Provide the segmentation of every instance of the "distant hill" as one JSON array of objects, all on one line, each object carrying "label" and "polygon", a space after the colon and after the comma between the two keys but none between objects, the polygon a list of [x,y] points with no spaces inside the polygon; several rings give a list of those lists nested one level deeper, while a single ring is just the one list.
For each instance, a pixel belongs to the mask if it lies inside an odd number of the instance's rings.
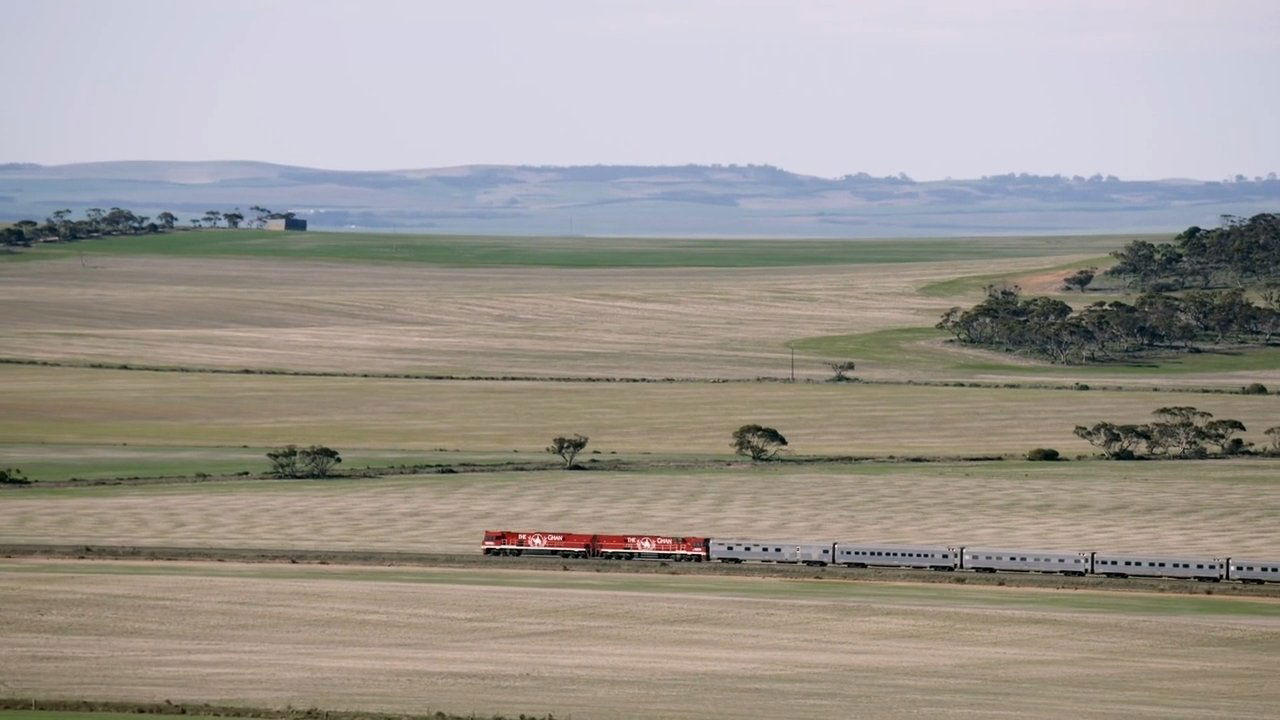
[{"label": "distant hill", "polygon": [[1274,178],[1225,182],[1188,180],[1126,181],[1111,177],[1074,178],[1013,174],[972,179],[916,182],[906,177],[873,177],[862,173],[833,179],[795,174],[772,166],[596,166],[550,167],[485,165],[385,171],[336,171],[253,162],[110,162],[63,165],[0,164],[0,222],[24,218],[41,219],[58,208],[126,207],[147,215],[170,209],[184,219],[209,211],[256,205],[299,212],[316,229],[408,230],[484,234],[690,235],[845,237],[1180,230],[1190,225],[1217,226],[1219,214],[1249,215],[1280,210],[1280,181]]}]

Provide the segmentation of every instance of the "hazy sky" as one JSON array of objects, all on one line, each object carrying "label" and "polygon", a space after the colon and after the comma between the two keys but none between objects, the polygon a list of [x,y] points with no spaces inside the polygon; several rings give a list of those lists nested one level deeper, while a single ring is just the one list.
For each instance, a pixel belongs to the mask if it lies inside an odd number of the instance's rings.
[{"label": "hazy sky", "polygon": [[377,2],[178,0],[0,0],[0,161],[54,163],[122,159],[250,159],[330,168],[381,169],[481,163],[577,164],[766,163],[826,177],[861,171],[929,179],[1019,171],[1074,174],[1111,173],[1127,178],[1252,176],[1280,169],[1280,0],[1078,0],[891,2],[543,1]]}]

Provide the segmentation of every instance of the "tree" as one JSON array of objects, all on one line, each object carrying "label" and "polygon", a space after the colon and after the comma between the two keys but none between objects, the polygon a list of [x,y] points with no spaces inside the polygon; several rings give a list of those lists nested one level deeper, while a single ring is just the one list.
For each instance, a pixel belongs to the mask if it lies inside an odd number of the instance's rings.
[{"label": "tree", "polygon": [[828,363],[834,374],[832,378],[832,382],[845,382],[849,379],[846,373],[853,371],[855,368],[855,361],[842,361],[840,362],[832,362]]},{"label": "tree", "polygon": [[1136,425],[1118,425],[1108,422],[1098,422],[1091,427],[1079,426],[1074,427],[1074,434],[1100,449],[1108,459],[1133,459],[1133,448],[1147,439],[1148,432],[1144,426]]},{"label": "tree", "polygon": [[546,452],[559,456],[564,460],[566,468],[572,468],[575,458],[586,446],[588,442],[588,437],[577,434],[570,436],[559,436],[554,438],[550,446],[546,447]]},{"label": "tree", "polygon": [[739,455],[749,456],[753,461],[759,461],[772,459],[784,447],[788,445],[786,438],[774,428],[762,426],[758,424],[751,424],[742,426],[733,433],[731,445]]},{"label": "tree", "polygon": [[1280,426],[1275,426],[1264,431],[1264,435],[1268,437],[1270,442],[1270,446],[1269,450],[1271,453],[1280,454]]},{"label": "tree", "polygon": [[93,233],[100,233],[104,230],[103,223],[105,215],[104,211],[100,208],[90,208],[85,211],[86,220],[89,224]]},{"label": "tree", "polygon": [[[1187,457],[1204,453],[1202,443],[1206,441],[1205,423],[1212,418],[1212,414],[1189,406],[1172,406],[1158,409],[1152,413],[1159,419],[1150,425],[1152,439],[1148,439],[1148,445],[1152,452],[1159,454],[1170,451],[1176,451],[1179,457]],[[1152,438],[1156,441],[1153,445]]]},{"label": "tree", "polygon": [[268,208],[256,205],[250,207],[250,211],[256,214],[251,222],[255,227],[260,229],[264,227],[267,221],[273,213]]},{"label": "tree", "polygon": [[179,219],[172,212],[165,211],[158,214],[156,219],[161,227],[167,230],[172,230]]},{"label": "tree", "polygon": [[38,239],[38,224],[34,221],[25,219],[14,222],[13,227],[21,231],[28,242]]},{"label": "tree", "polygon": [[217,227],[223,216],[221,212],[214,210],[209,210],[204,213],[203,222],[209,227]]},{"label": "tree", "polygon": [[298,451],[298,458],[306,477],[319,478],[327,477],[334,466],[342,462],[339,452],[326,446],[314,445]]},{"label": "tree", "polygon": [[1247,447],[1241,439],[1232,437],[1238,432],[1244,432],[1248,429],[1239,421],[1234,419],[1218,419],[1207,422],[1204,426],[1203,437],[1204,441],[1216,446],[1221,454],[1226,455],[1235,454]]},{"label": "tree", "polygon": [[1064,287],[1068,290],[1075,288],[1082,293],[1095,277],[1097,268],[1091,266],[1090,268],[1082,269],[1063,279]]},{"label": "tree", "polygon": [[223,218],[227,224],[228,228],[236,230],[244,219],[244,215],[237,210],[223,214]]},{"label": "tree", "polygon": [[301,476],[302,464],[299,454],[299,448],[295,445],[291,444],[265,453],[272,465],[271,474],[277,477],[286,478],[296,478]]},{"label": "tree", "polygon": [[20,228],[10,226],[0,230],[0,244],[7,246],[20,246],[29,247],[31,242]]}]

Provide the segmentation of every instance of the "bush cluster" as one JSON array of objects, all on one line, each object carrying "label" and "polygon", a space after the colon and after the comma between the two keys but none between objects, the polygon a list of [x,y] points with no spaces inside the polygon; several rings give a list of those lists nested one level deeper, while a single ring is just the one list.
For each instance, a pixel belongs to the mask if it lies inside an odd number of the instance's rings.
[{"label": "bush cluster", "polygon": [[1194,226],[1175,237],[1173,242],[1156,244],[1140,240],[1134,241],[1112,254],[1118,262],[1104,274],[1125,281],[1129,286],[1145,290],[1176,290],[1191,287],[1238,287],[1246,285],[1280,282],[1280,214],[1258,214],[1248,219],[1223,215],[1222,227],[1205,229]]},{"label": "bush cluster", "polygon": [[327,477],[335,466],[342,462],[339,452],[321,445],[313,445],[303,448],[291,444],[271,451],[266,454],[272,465],[271,475],[282,478],[320,478]]},{"label": "bush cluster", "polygon": [[1280,333],[1280,292],[1265,295],[1264,305],[1256,305],[1239,289],[1219,291],[1191,291],[1180,297],[1153,292],[1142,295],[1132,304],[1118,301],[1093,303],[1077,313],[1067,303],[1048,297],[1023,298],[1018,287],[989,287],[986,300],[967,310],[955,306],[946,312],[936,327],[953,334],[959,342],[1038,357],[1063,365],[1131,358],[1155,350],[1195,350],[1198,346],[1237,345],[1267,345]]},{"label": "bush cluster", "polygon": [[[1143,457],[1164,457],[1188,459],[1245,454],[1252,452],[1253,444],[1237,436],[1248,429],[1239,421],[1232,419],[1215,419],[1211,413],[1189,406],[1163,407],[1155,411],[1156,421],[1144,424],[1119,424],[1103,421],[1090,426],[1075,426],[1074,434],[1100,449],[1108,459],[1128,460]],[[1272,444],[1270,451],[1280,451],[1280,427],[1274,427],[1265,431]]]},{"label": "bush cluster", "polygon": [[17,485],[24,485],[31,484],[33,481],[28,478],[18,468],[5,468],[0,470],[0,484]]}]

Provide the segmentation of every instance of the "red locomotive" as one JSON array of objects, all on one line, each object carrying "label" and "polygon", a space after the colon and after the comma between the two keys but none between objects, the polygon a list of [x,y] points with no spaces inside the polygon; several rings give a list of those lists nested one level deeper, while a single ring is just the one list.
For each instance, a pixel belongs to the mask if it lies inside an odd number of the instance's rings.
[{"label": "red locomotive", "polygon": [[708,538],[649,535],[594,535],[552,532],[485,531],[482,548],[485,555],[536,555],[572,558],[633,559],[637,558],[700,562],[708,559],[709,542]]},{"label": "red locomotive", "polygon": [[549,532],[486,531],[484,535],[483,550],[485,555],[553,555],[584,558],[595,556],[594,545],[595,535]]}]

